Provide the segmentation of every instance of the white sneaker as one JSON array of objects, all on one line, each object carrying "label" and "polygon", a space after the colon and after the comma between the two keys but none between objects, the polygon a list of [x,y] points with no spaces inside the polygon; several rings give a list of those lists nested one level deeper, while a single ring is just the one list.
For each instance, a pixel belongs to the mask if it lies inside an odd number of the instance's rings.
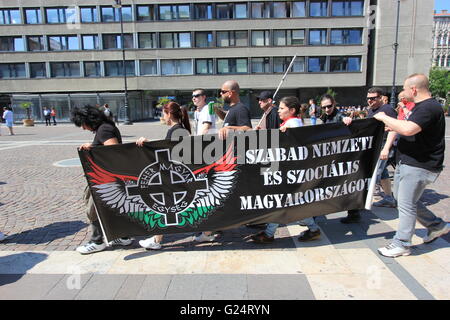
[{"label": "white sneaker", "polygon": [[161,245],[158,241],[157,243],[155,237],[151,237],[140,241],[139,240],[139,245],[144,248],[150,250],[159,250],[161,249]]},{"label": "white sneaker", "polygon": [[392,257],[392,258],[400,256],[407,256],[411,254],[411,250],[407,247],[405,247],[399,244],[393,242],[382,248],[378,248],[378,252],[382,255],[388,257]]},{"label": "white sneaker", "polygon": [[430,243],[437,239],[437,238],[450,232],[450,225],[448,222],[441,230],[429,231],[428,230],[427,236],[424,237],[423,240],[424,243]]},{"label": "white sneaker", "polygon": [[1,231],[0,234],[0,241],[2,241],[6,238],[5,233],[4,235]]},{"label": "white sneaker", "polygon": [[117,238],[110,242],[109,243],[110,246],[128,246],[132,244],[133,243],[133,239],[131,238]]},{"label": "white sneaker", "polygon": [[215,240],[216,236],[215,234],[212,234],[208,236],[203,232],[198,235],[194,236],[194,239],[192,239],[196,242],[213,242]]},{"label": "white sneaker", "polygon": [[93,242],[89,242],[85,244],[78,247],[76,250],[77,251],[82,254],[89,254],[102,251],[106,249],[106,244],[104,243],[100,244],[96,244]]}]

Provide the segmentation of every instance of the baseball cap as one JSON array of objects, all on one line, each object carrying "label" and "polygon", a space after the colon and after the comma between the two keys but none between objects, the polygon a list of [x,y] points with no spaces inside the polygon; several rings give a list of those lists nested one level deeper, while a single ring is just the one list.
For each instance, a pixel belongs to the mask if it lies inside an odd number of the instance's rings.
[{"label": "baseball cap", "polygon": [[270,91],[262,91],[257,98],[259,100],[265,100],[271,98],[269,99],[273,99],[273,93]]}]

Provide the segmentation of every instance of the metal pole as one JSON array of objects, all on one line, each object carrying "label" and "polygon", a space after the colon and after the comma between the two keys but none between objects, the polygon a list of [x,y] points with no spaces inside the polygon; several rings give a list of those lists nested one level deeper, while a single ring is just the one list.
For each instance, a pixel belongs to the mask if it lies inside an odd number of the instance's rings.
[{"label": "metal pole", "polygon": [[393,74],[393,82],[391,92],[390,103],[393,108],[395,108],[396,104],[396,83],[395,85],[396,79],[396,72],[397,60],[398,42],[399,24],[400,0],[397,0],[397,12],[396,29],[395,42],[393,46],[394,46],[394,53]]},{"label": "metal pole", "polygon": [[122,59],[122,66],[124,81],[124,92],[125,96],[124,98],[125,118],[123,124],[126,125],[131,125],[133,124],[130,119],[130,111],[128,105],[128,97],[127,82],[127,78],[125,62],[126,62],[125,57],[124,36],[123,28],[123,24],[122,9],[121,0],[115,0],[116,4],[115,8],[116,7],[119,8],[119,14],[121,30],[121,37]]}]

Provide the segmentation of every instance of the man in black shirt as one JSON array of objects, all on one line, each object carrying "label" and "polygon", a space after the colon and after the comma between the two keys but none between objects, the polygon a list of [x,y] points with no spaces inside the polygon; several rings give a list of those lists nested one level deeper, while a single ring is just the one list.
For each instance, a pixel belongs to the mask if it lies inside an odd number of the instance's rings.
[{"label": "man in black shirt", "polygon": [[429,243],[450,231],[449,224],[437,217],[431,211],[425,209],[417,210],[417,204],[427,185],[434,182],[438,177],[443,168],[445,145],[445,120],[443,110],[439,103],[430,96],[428,78],[422,74],[414,74],[405,79],[403,95],[406,99],[414,102],[415,106],[405,120],[398,120],[390,117],[383,112],[375,113],[374,118],[383,122],[387,127],[396,132],[399,136],[397,147],[398,164],[394,176],[394,196],[398,203],[399,221],[398,229],[391,243],[385,247],[377,249],[382,256],[392,257],[409,255],[412,237],[414,233],[416,219],[428,229],[427,235],[423,239],[424,243]]},{"label": "man in black shirt", "polygon": [[240,90],[239,84],[233,80],[229,80],[224,83],[221,88],[220,94],[223,99],[225,103],[229,104],[230,108],[226,115],[224,119],[223,127],[218,131],[219,138],[224,139],[227,137],[229,130],[239,130],[246,131],[252,128],[249,111],[247,107],[240,102],[239,94]]}]

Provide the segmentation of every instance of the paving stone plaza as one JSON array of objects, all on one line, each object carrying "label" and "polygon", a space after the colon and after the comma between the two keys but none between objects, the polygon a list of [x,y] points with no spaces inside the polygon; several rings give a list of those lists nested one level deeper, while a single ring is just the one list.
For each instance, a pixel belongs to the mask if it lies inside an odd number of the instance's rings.
[{"label": "paving stone plaza", "polygon": [[[68,123],[47,127],[42,123],[32,127],[15,126],[15,136],[9,136],[4,125],[0,126],[0,230],[8,236],[0,245],[0,299],[186,299],[193,300],[216,299],[248,300],[379,299],[429,299],[448,300],[450,296],[450,234],[430,244],[421,243],[426,230],[417,223],[411,256],[392,259],[377,254],[377,248],[385,245],[394,235],[398,222],[397,209],[377,208],[364,212],[362,222],[345,226],[338,221],[347,213],[341,212],[319,217],[317,221],[322,231],[321,240],[305,243],[298,242],[296,236],[306,228],[293,223],[278,229],[275,243],[263,246],[251,243],[245,237],[256,231],[245,227],[226,231],[213,243],[196,244],[192,242],[193,234],[178,234],[166,236],[161,251],[144,251],[136,241],[129,247],[123,249],[109,248],[103,252],[84,256],[75,252],[75,248],[89,239],[89,230],[82,197],[86,181],[81,168],[77,163],[77,146],[93,140],[93,134]],[[445,168],[436,183],[429,186],[421,200],[424,206],[448,222],[450,218],[450,169],[450,118],[447,119]],[[132,142],[142,136],[152,139],[162,139],[168,129],[158,122],[141,122],[128,126],[119,126],[125,142]]]}]

